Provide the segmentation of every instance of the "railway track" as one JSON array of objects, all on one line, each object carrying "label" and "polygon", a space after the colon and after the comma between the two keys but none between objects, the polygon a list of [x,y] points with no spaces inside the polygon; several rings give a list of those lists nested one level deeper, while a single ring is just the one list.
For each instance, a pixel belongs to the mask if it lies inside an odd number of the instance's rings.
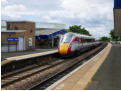
[{"label": "railway track", "polygon": [[86,58],[90,55],[93,54],[103,46],[99,46],[99,47],[93,50],[83,54],[80,56],[74,58],[68,59],[60,59],[56,60],[53,62],[46,64],[42,66],[38,65],[34,65],[32,66],[19,71],[7,74],[2,76],[1,84],[2,88],[2,90],[20,90],[31,89],[37,86],[37,85],[46,81],[58,74],[62,72],[67,69],[68,69],[82,60]]},{"label": "railway track", "polygon": [[55,62],[51,63],[48,64],[48,63],[42,66],[41,65],[39,66],[40,65],[35,65],[35,64],[26,68],[21,69],[7,74],[2,75],[1,78],[2,78],[1,83],[2,88],[4,88],[12,84],[14,84],[14,83],[29,77],[33,75],[46,70],[50,68],[63,62],[65,60],[56,60]]},{"label": "railway track", "polygon": [[[105,48],[106,44],[103,45],[97,48],[93,51],[88,54],[92,53],[91,54],[91,55],[87,57],[85,56],[87,58],[83,58],[85,59],[82,58],[83,59],[73,65],[67,69],[59,73],[58,73],[51,77],[46,80],[38,85],[34,86],[36,87],[31,88],[31,90],[43,90],[47,88],[57,81],[68,74],[68,73],[72,72],[72,71],[80,66],[91,58],[96,54],[101,51],[101,50]],[[47,89],[47,90],[48,90],[49,89]]]}]

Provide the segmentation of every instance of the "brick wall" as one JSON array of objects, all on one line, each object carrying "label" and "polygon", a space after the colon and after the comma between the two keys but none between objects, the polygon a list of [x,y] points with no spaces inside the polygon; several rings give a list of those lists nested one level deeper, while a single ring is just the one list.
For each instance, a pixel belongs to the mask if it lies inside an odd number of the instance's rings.
[{"label": "brick wall", "polygon": [[32,48],[29,46],[29,38],[32,38],[32,47],[35,47],[35,29],[36,31],[35,27],[35,23],[33,22],[24,22],[26,21],[20,22],[22,21],[18,22],[15,22],[7,21],[7,30],[26,30],[25,36],[26,48],[27,50]]}]

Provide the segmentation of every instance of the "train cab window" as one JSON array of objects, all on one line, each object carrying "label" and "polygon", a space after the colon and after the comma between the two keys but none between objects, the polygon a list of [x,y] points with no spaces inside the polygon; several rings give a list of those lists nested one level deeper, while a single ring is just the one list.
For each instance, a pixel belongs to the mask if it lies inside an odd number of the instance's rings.
[{"label": "train cab window", "polygon": [[74,35],[67,34],[69,35],[65,35],[63,39],[63,43],[67,43],[71,41],[73,36]]}]

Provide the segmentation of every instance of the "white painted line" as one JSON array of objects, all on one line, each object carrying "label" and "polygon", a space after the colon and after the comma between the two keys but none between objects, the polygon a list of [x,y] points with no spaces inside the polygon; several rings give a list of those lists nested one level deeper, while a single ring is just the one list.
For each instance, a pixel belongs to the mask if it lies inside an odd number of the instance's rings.
[{"label": "white painted line", "polygon": [[102,53],[104,53],[102,52],[106,50],[104,49],[107,49],[109,45],[105,48],[95,56],[88,61],[83,64],[73,71],[59,80],[44,90],[53,90],[51,89],[55,87],[55,86],[63,81],[74,73],[82,67],[89,63],[91,61],[95,58]]}]

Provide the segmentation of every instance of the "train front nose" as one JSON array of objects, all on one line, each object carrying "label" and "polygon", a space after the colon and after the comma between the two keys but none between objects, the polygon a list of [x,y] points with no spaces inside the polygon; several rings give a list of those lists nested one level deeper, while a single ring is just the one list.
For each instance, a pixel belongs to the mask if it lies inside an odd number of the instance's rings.
[{"label": "train front nose", "polygon": [[59,53],[62,55],[66,55],[68,50],[69,44],[70,43],[62,43],[61,45],[60,43]]}]

